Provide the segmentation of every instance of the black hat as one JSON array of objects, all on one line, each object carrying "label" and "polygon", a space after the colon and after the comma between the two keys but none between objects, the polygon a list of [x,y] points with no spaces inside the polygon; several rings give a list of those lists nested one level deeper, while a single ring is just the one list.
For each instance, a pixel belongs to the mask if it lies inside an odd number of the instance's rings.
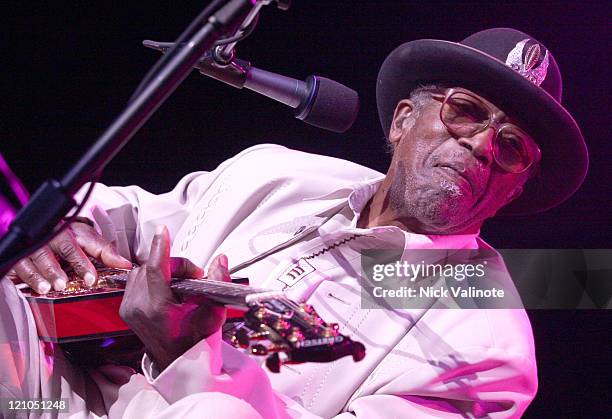
[{"label": "black hat", "polygon": [[384,132],[388,135],[395,107],[400,100],[407,98],[414,89],[424,85],[437,84],[466,88],[486,98],[515,119],[536,141],[542,152],[542,157],[537,174],[528,181],[521,196],[502,209],[499,213],[505,215],[517,215],[539,212],[556,206],[571,196],[583,182],[588,166],[588,151],[578,125],[561,103],[562,80],[556,61],[547,49],[531,36],[511,28],[495,28],[476,33],[458,43],[441,40],[426,39],[413,41],[402,44],[388,55],[379,72],[377,84],[377,101],[379,115]]}]

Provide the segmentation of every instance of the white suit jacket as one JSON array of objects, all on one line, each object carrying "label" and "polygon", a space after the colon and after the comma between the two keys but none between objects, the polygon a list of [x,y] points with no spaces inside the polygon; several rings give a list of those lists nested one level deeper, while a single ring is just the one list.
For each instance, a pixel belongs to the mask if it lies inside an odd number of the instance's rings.
[{"label": "white suit jacket", "polygon": [[[357,283],[348,288],[334,283],[323,283],[307,299],[327,322],[339,322],[342,332],[364,343],[367,349],[367,357],[357,364],[348,357],[326,364],[305,364],[273,374],[261,367],[259,362],[221,341],[220,332],[202,340],[158,375],[146,356],[143,362],[146,379],[133,379],[115,392],[114,405],[105,406],[111,417],[147,412],[156,397],[176,408],[174,414],[198,413],[203,417],[215,417],[214,413],[240,412],[240,417],[284,418],[289,417],[385,418],[432,417],[520,417],[538,388],[532,331],[524,310],[361,310]],[[204,172],[189,174],[169,193],[155,196],[135,186],[112,188],[98,184],[85,210],[105,236],[115,241],[122,253],[139,260],[145,260],[157,224],[168,226],[173,243],[171,255],[187,257],[203,267],[218,253],[226,253],[231,267],[301,234],[322,221],[321,215],[331,208],[345,204],[353,184],[383,177],[380,173],[347,161],[290,150],[280,146],[260,145],[246,150],[209,173]],[[101,374],[93,375],[103,393],[113,386]],[[146,392],[128,391],[130,385],[147,387]],[[343,304],[328,300],[332,292]],[[257,286],[258,278],[251,278],[251,284]],[[266,231],[265,241],[257,239]]]}]

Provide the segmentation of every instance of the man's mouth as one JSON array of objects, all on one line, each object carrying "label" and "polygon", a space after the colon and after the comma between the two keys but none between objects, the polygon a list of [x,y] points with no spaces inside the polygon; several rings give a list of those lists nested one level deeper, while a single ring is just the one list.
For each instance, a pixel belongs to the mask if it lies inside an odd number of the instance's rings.
[{"label": "man's mouth", "polygon": [[434,167],[440,168],[442,172],[454,178],[458,178],[462,179],[464,183],[473,195],[475,194],[475,186],[473,181],[471,177],[463,164],[457,163],[437,163]]}]

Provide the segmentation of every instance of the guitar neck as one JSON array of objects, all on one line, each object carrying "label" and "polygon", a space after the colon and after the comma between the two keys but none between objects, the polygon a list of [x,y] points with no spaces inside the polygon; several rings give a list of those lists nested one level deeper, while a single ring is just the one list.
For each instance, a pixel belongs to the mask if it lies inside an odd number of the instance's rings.
[{"label": "guitar neck", "polygon": [[[208,279],[186,279],[172,278],[170,286],[173,291],[180,295],[199,295],[204,296],[215,302],[225,305],[229,305],[242,308],[248,308],[250,303],[264,299],[283,297],[283,292],[266,290],[238,284],[216,281]],[[128,272],[122,272],[105,276],[105,280],[114,282],[123,285],[127,283]]]}]

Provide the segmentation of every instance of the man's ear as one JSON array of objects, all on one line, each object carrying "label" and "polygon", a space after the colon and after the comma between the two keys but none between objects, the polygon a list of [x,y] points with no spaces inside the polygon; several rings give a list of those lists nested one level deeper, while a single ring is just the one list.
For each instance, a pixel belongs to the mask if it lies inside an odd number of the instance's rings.
[{"label": "man's ear", "polygon": [[395,109],[389,133],[389,141],[395,146],[397,146],[406,127],[410,127],[405,123],[412,117],[414,117],[415,106],[413,102],[408,99],[404,99],[399,101]]}]

